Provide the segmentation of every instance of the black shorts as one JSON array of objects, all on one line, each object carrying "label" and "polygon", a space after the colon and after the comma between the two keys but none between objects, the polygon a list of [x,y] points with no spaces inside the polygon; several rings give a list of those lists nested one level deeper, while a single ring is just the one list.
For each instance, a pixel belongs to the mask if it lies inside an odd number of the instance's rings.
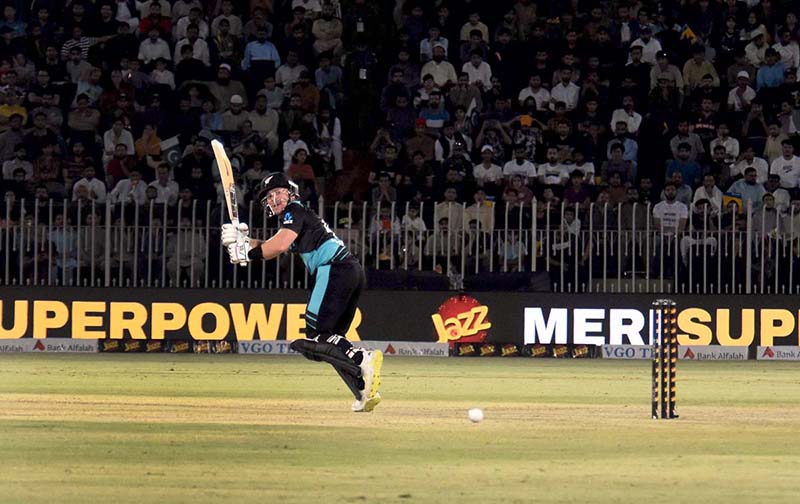
[{"label": "black shorts", "polygon": [[340,262],[336,262],[320,266],[316,272],[314,285],[308,302],[306,311],[307,337],[312,338],[319,335],[328,335],[332,334],[345,335],[349,328],[354,317],[361,292],[366,284],[365,277],[362,267],[355,259],[349,258]]}]

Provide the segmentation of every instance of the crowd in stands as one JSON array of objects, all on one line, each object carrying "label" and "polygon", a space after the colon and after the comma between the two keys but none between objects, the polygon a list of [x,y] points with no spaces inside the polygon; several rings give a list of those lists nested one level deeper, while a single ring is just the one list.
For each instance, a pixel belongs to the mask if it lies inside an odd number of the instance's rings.
[{"label": "crowd in stands", "polygon": [[[76,220],[75,208],[120,203],[167,208],[170,222],[177,224],[175,208],[222,201],[209,140],[220,137],[228,148],[239,182],[239,204],[246,207],[254,197],[253,187],[269,171],[284,170],[299,183],[303,200],[352,201],[394,207],[398,222],[377,211],[369,217],[374,234],[396,233],[403,229],[490,230],[508,225],[585,228],[590,221],[631,228],[648,222],[668,233],[695,227],[741,226],[748,208],[769,213],[760,232],[800,234],[800,46],[800,7],[795,2],[774,0],[589,1],[583,0],[378,0],[20,0],[4,2],[0,32],[0,142],[4,196],[12,209],[22,199],[43,205],[51,199],[69,201],[68,221]],[[19,219],[18,209],[0,219]],[[575,209],[564,215],[562,201]]]}]

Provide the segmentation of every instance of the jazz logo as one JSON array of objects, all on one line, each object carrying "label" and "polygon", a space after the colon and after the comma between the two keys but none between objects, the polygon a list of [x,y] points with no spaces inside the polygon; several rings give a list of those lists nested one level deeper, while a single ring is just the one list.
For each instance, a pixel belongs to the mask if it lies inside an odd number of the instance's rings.
[{"label": "jazz logo", "polygon": [[488,319],[488,307],[481,304],[471,296],[462,295],[452,297],[440,306],[438,312],[431,315],[438,343],[459,340],[472,342],[485,340],[488,331],[491,327],[491,323]]}]

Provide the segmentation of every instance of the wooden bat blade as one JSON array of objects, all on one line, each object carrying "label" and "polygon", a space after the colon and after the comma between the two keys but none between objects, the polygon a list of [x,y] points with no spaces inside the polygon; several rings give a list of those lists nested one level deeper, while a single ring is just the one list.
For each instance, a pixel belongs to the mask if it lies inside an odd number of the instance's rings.
[{"label": "wooden bat blade", "polygon": [[239,221],[238,216],[238,206],[236,198],[236,189],[230,161],[225,151],[223,144],[216,139],[211,142],[212,147],[217,163],[219,169],[221,182],[229,216],[231,221],[234,225],[238,225]]}]

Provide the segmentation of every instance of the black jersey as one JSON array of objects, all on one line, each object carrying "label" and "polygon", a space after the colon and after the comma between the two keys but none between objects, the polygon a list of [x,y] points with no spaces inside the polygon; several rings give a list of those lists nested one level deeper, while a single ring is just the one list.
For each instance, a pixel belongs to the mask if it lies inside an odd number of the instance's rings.
[{"label": "black jersey", "polygon": [[291,201],[280,216],[280,227],[292,230],[298,235],[288,251],[300,254],[309,272],[314,273],[319,266],[344,259],[350,256],[349,252],[342,242],[324,221],[310,209],[306,208],[301,202]]}]

